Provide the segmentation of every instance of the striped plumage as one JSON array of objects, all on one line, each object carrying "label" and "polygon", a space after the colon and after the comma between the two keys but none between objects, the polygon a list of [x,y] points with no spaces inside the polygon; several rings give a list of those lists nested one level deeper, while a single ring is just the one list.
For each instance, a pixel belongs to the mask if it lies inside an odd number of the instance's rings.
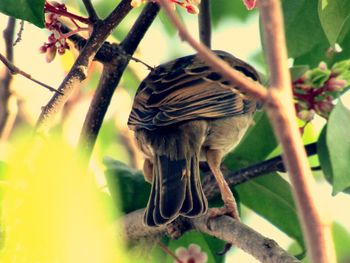
[{"label": "striped plumage", "polygon": [[[152,183],[152,189],[145,216],[145,223],[150,226],[157,226],[170,222],[180,214],[188,217],[199,216],[207,211],[207,201],[203,193],[200,181],[199,160],[207,160],[215,176],[219,176],[219,171],[213,171],[215,167],[220,165],[221,158],[238,143],[251,122],[251,118],[257,106],[257,102],[252,98],[242,93],[238,87],[232,87],[229,82],[209,67],[197,55],[190,55],[169,62],[156,67],[141,83],[135,96],[132,110],[129,117],[128,124],[131,129],[135,131],[135,135],[138,145],[145,155],[146,159],[144,169],[145,178]],[[228,53],[223,51],[213,51],[221,58],[234,68],[254,80],[259,81],[258,75],[252,67]],[[222,181],[218,181],[220,190],[226,191],[224,186]],[[227,194],[223,192],[223,200]]]}]

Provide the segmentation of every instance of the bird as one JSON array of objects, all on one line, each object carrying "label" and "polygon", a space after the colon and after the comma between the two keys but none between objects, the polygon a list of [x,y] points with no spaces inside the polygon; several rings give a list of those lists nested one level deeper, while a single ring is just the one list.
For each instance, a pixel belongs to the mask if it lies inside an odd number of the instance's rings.
[{"label": "bird", "polygon": [[[193,54],[178,58],[155,67],[140,84],[136,92],[128,122],[128,127],[133,130],[137,145],[144,155],[143,173],[146,181],[151,183],[151,190],[147,206],[144,215],[144,224],[151,227],[156,227],[166,225],[180,216],[192,218],[206,214],[208,210],[208,202],[202,190],[199,165],[199,161],[206,161],[217,182],[224,205],[222,213],[239,219],[236,201],[220,169],[221,162],[225,155],[237,145],[253,121],[253,116],[260,104],[258,100],[246,93],[239,87],[233,84],[211,67],[197,54]],[[257,71],[250,65],[227,52],[219,50],[212,50],[216,55],[235,69],[254,81],[261,82]]]}]

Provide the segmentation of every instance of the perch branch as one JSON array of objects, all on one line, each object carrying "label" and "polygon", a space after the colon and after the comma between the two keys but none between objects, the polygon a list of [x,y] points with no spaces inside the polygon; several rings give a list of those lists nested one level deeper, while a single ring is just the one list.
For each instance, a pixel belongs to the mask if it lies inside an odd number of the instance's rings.
[{"label": "perch branch", "polygon": [[[200,232],[216,237],[230,243],[243,250],[262,262],[271,263],[298,263],[299,261],[280,247],[276,242],[263,236],[247,226],[227,216],[223,216],[212,219],[207,215],[200,217],[194,218],[187,220],[179,219],[177,223],[179,227],[185,231],[195,229]],[[144,210],[142,209],[127,214],[123,219],[126,239],[129,241],[133,241],[145,239],[156,239],[162,236],[166,233],[166,227],[152,228],[144,226],[143,219]]]},{"label": "perch branch", "polygon": [[291,82],[287,64],[287,53],[284,35],[283,19],[279,0],[260,0],[259,3],[265,43],[266,53],[271,74],[270,82],[270,86],[266,103],[267,111],[272,123],[276,136],[281,144],[283,152],[283,159],[293,186],[293,193],[298,211],[298,213],[311,262],[318,263],[331,263],[335,262],[335,256],[330,229],[330,220],[326,220],[319,209],[322,205],[318,203],[314,195],[314,183],[312,173],[308,163],[307,156],[303,147],[302,141],[296,120],[296,114],[293,100]]}]

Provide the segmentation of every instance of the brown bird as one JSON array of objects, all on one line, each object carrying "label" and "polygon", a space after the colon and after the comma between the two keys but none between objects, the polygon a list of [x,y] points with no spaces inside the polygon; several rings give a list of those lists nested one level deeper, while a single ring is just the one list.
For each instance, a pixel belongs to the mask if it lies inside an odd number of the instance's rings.
[{"label": "brown bird", "polygon": [[[145,224],[149,226],[159,226],[170,222],[180,215],[187,217],[195,217],[206,213],[208,206],[207,200],[203,192],[200,179],[199,161],[207,161],[209,166],[217,181],[225,205],[224,209],[225,213],[239,219],[236,203],[231,191],[223,177],[220,166],[223,157],[236,146],[252,122],[252,117],[258,105],[255,99],[245,94],[237,87],[233,85],[210,67],[197,55],[182,57],[156,67],[141,83],[136,93],[131,113],[128,122],[130,129],[134,130],[137,144],[146,157],[143,170],[145,179],[153,184],[144,218]],[[214,51],[216,55],[226,62],[233,68],[255,81],[259,81],[259,77],[254,68],[225,51]]]}]

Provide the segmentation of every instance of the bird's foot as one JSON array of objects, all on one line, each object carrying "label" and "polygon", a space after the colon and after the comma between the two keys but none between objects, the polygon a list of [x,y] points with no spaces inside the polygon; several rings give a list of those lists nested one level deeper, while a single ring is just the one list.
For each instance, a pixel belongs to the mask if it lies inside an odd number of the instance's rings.
[{"label": "bird's foot", "polygon": [[[236,207],[235,203],[231,203],[227,204],[227,202],[224,207],[218,208],[211,208],[208,212],[208,217],[207,226],[209,230],[210,228],[210,220],[221,216],[226,215],[231,217],[239,221],[240,221],[240,219],[239,214],[237,210],[237,205]],[[232,243],[226,243],[222,251],[218,252],[216,252],[216,254],[222,256],[226,254],[230,249],[232,247]]]}]

